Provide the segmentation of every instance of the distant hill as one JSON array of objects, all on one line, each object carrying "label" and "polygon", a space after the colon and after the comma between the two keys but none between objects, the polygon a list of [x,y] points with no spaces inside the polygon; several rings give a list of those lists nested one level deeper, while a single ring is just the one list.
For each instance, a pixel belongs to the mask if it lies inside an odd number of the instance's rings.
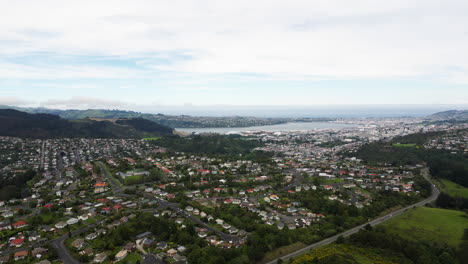
[{"label": "distant hill", "polygon": [[74,138],[78,137],[89,138],[139,138],[149,136],[156,136],[172,134],[173,129],[142,118],[116,119],[98,120],[86,119],[66,120],[56,115],[40,113],[38,114],[32,114],[12,109],[0,109],[0,136],[11,136],[31,138],[62,138],[67,137]]},{"label": "distant hill", "polygon": [[111,119],[126,118],[140,118],[145,119],[173,128],[195,128],[218,127],[239,127],[260,126],[280,124],[291,122],[306,122],[329,121],[334,120],[327,118],[271,118],[251,117],[233,116],[215,117],[203,116],[173,115],[155,114],[143,113],[132,111],[100,109],[76,110],[65,110],[42,108],[26,108],[3,106],[0,105],[0,109],[8,108],[30,113],[37,113],[58,115],[63,118],[72,120],[76,119],[95,118]]},{"label": "distant hill", "polygon": [[468,110],[448,110],[450,111],[445,111],[436,113],[429,116],[428,117],[428,118],[436,120],[468,120]]}]

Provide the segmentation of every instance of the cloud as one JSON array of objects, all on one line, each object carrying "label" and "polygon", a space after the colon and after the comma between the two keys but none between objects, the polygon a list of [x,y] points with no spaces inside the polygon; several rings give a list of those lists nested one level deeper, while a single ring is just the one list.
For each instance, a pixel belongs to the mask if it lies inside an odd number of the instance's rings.
[{"label": "cloud", "polygon": [[[100,1],[99,5],[92,1],[82,1],[72,4],[59,1],[31,1],[26,11],[23,4],[8,2],[0,12],[0,33],[11,40],[24,41],[29,44],[22,47],[11,45],[0,52],[8,53],[45,51],[72,54],[133,55],[172,52],[185,49],[196,55],[187,60],[174,60],[163,67],[155,63],[161,70],[213,74],[248,72],[272,75],[321,76],[325,78],[364,78],[406,76],[417,76],[437,73],[448,66],[468,64],[466,47],[468,43],[466,27],[468,19],[461,10],[467,10],[467,4],[459,1],[355,1],[351,4],[343,1],[245,1],[225,2],[221,4],[217,1],[177,1],[171,2],[149,1],[118,1]],[[100,69],[92,69],[77,76],[97,77],[94,73]],[[440,65],[440,68],[428,69],[428,65]],[[30,69],[18,69],[27,73]],[[38,41],[37,36],[45,37]],[[75,70],[70,67],[67,72]]]},{"label": "cloud", "polygon": [[[269,82],[340,80],[352,82],[356,80],[417,80],[440,85],[468,85],[468,78],[468,15],[468,2],[453,0],[392,0],[358,0],[352,1],[330,0],[257,0],[220,1],[216,0],[136,1],[124,0],[76,1],[42,0],[10,1],[0,0],[3,4],[0,13],[0,78],[5,79],[58,81],[56,88],[65,80],[103,80],[96,87],[103,87],[113,96],[111,89],[116,86],[102,83],[107,80],[118,82],[127,79],[136,80],[147,85],[145,92],[138,86],[139,95],[156,90],[165,96],[164,101],[217,101],[234,99],[220,94],[237,85],[251,88],[243,94],[240,90],[237,100],[259,100],[249,94],[260,81]],[[213,96],[197,96],[182,92],[189,91],[212,91]],[[66,95],[88,95],[84,92],[78,92],[81,83],[75,83],[76,93]],[[279,102],[286,96],[271,90]],[[348,93],[345,87],[335,94]],[[292,93],[298,91],[284,85]],[[171,88],[177,92],[171,94],[167,92]],[[399,93],[395,100],[403,100]],[[269,100],[268,96],[259,99]]]},{"label": "cloud", "polygon": [[34,103],[34,102],[27,100],[22,99],[18,97],[2,96],[0,96],[0,105],[13,106],[27,106]]},{"label": "cloud", "polygon": [[50,99],[40,103],[40,106],[45,107],[64,109],[90,109],[111,108],[126,108],[131,104],[116,100],[111,100],[89,97],[83,97],[77,96],[69,99]]},{"label": "cloud", "polygon": [[20,63],[2,62],[0,59],[0,78],[25,79],[68,79],[91,78],[103,79],[104,78],[120,79],[125,78],[134,78],[140,75],[144,74],[144,72],[139,70],[120,67],[96,65],[65,65],[51,64],[46,61],[39,64],[26,64]]}]

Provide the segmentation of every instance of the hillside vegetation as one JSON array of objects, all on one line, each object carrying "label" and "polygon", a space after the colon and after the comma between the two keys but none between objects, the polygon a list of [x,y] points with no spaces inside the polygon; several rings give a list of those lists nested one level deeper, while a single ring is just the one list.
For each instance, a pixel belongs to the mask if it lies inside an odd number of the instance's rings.
[{"label": "hillside vegetation", "polygon": [[436,243],[446,244],[455,248],[459,246],[462,241],[465,229],[468,229],[468,217],[465,212],[435,208],[420,207],[411,210],[404,214],[398,216],[384,223],[383,225],[389,233],[397,234],[409,240],[420,242],[434,241]]},{"label": "hillside vegetation", "polygon": [[109,121],[97,121],[88,119],[72,120],[65,120],[56,115],[46,114],[31,114],[10,109],[0,109],[0,136],[11,136],[29,138],[63,138],[67,137],[72,138],[80,137],[85,138],[138,138],[171,134],[173,130],[166,126],[162,125],[140,118],[118,120],[114,123]]},{"label": "hillside vegetation", "polygon": [[422,162],[426,162],[430,169],[430,174],[435,177],[449,180],[467,188],[468,186],[468,155],[461,153],[455,154],[446,150],[428,149],[424,149],[423,145],[430,140],[442,136],[446,132],[430,132],[428,133],[417,133],[401,137],[395,138],[389,142],[381,141],[367,144],[363,146],[355,153],[347,153],[347,155],[354,156],[364,160],[368,164],[374,165],[389,164],[394,166],[409,165],[414,165]]}]

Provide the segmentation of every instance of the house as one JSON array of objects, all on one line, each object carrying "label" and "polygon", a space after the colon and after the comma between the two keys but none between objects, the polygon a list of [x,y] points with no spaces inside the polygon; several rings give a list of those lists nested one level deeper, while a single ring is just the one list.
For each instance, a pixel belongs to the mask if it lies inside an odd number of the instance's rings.
[{"label": "house", "polygon": [[106,191],[106,183],[102,182],[97,182],[94,186],[94,193],[99,194],[97,193],[102,193]]},{"label": "house", "polygon": [[0,231],[9,230],[13,229],[12,228],[11,224],[9,223],[4,222],[0,223]]},{"label": "house", "polygon": [[80,221],[76,218],[71,218],[69,219],[65,222],[69,225],[73,225],[79,222]]},{"label": "house", "polygon": [[144,238],[143,243],[142,241],[143,248],[147,248],[151,247],[154,243],[154,241],[153,240],[148,238]]},{"label": "house", "polygon": [[163,242],[165,241],[157,243],[157,249],[161,249],[162,250],[166,249],[168,245],[167,242]]},{"label": "house", "polygon": [[177,250],[173,249],[169,249],[166,253],[170,256],[175,256],[173,255],[177,254]]},{"label": "house", "polygon": [[22,250],[24,251],[19,251],[14,254],[14,260],[17,261],[22,260],[26,258],[27,258],[28,254],[28,251],[26,250]]},{"label": "house", "polygon": [[83,239],[79,238],[75,240],[71,243],[71,247],[72,246],[77,249],[80,249],[83,245],[85,241]]},{"label": "house", "polygon": [[145,232],[143,233],[142,233],[138,235],[135,237],[136,239],[137,240],[145,238],[153,234],[150,232]]},{"label": "house", "polygon": [[0,263],[7,263],[8,262],[10,258],[9,259],[9,255],[5,255],[7,256],[1,256],[0,259]]},{"label": "house", "polygon": [[122,260],[128,256],[128,254],[127,250],[124,249],[124,250],[119,251],[115,256],[115,260],[118,261]]},{"label": "house", "polygon": [[100,263],[104,262],[107,258],[107,255],[104,253],[100,253],[96,255],[93,260],[94,263]]},{"label": "house", "polygon": [[185,252],[187,250],[186,247],[182,246],[180,246],[176,249],[180,252]]},{"label": "house", "polygon": [[57,223],[56,222],[55,227],[58,229],[62,229],[66,227],[67,225],[68,224],[62,221]]},{"label": "house", "polygon": [[39,239],[41,237],[38,233],[37,231],[29,231],[28,234],[28,238],[29,242],[35,241]]},{"label": "house", "polygon": [[238,229],[234,227],[230,227],[232,228],[229,228],[229,232],[230,234],[234,234],[238,232]]},{"label": "house", "polygon": [[188,259],[184,256],[176,254],[176,255],[173,256],[173,258],[175,262],[175,263],[179,264],[183,264],[188,263],[187,260]]},{"label": "house", "polygon": [[79,252],[80,255],[92,256],[94,254],[94,250],[90,247],[87,248]]},{"label": "house", "polygon": [[136,248],[136,244],[132,242],[127,243],[124,247],[124,249],[128,251],[129,252],[133,252]]},{"label": "house", "polygon": [[78,215],[78,219],[84,221],[88,219],[90,217],[86,214],[84,214],[79,216]]},{"label": "house", "polygon": [[23,245],[24,241],[24,239],[22,238],[17,238],[10,241],[10,247],[21,247]]},{"label": "house", "polygon": [[39,248],[35,248],[31,251],[31,255],[34,257],[38,258],[38,259],[45,255],[46,254],[48,250],[46,248],[38,247]]},{"label": "house", "polygon": [[87,240],[92,240],[96,239],[98,235],[96,233],[92,233],[85,236],[86,241]]},{"label": "house", "polygon": [[11,211],[7,211],[2,213],[2,217],[6,218],[11,217],[13,216],[13,212]]},{"label": "house", "polygon": [[27,223],[23,221],[19,221],[17,222],[16,222],[12,224],[13,228],[17,229],[22,228],[27,226]]}]

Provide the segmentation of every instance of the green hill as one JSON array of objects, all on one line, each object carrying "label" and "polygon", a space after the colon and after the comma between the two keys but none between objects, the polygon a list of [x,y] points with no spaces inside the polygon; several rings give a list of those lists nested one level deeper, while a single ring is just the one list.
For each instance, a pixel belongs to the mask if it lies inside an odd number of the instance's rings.
[{"label": "green hill", "polygon": [[448,110],[450,111],[439,112],[428,116],[429,119],[438,120],[449,120],[453,119],[458,120],[468,120],[468,110]]},{"label": "green hill", "polygon": [[10,136],[30,138],[62,138],[67,137],[74,138],[78,137],[89,138],[138,138],[165,135],[172,134],[173,129],[142,118],[95,120],[88,119],[68,120],[63,119],[56,115],[48,114],[31,114],[11,109],[0,109],[0,136]]}]

